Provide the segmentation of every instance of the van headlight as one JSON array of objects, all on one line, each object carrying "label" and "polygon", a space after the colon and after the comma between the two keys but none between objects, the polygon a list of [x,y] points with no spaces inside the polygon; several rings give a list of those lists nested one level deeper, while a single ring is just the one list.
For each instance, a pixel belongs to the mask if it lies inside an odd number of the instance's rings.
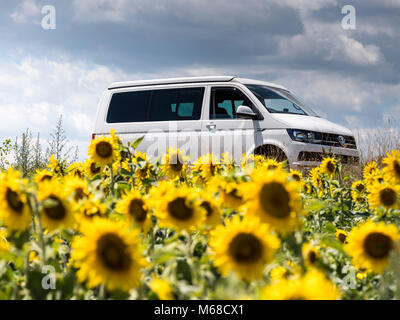
[{"label": "van headlight", "polygon": [[298,141],[301,142],[313,143],[317,141],[315,140],[319,140],[317,136],[319,134],[318,133],[311,131],[303,130],[291,129],[287,129],[287,131],[292,140]]}]

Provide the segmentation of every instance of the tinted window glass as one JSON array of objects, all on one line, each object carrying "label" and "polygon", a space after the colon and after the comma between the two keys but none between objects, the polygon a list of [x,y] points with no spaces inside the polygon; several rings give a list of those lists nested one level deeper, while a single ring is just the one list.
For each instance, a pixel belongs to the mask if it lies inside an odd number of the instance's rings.
[{"label": "tinted window glass", "polygon": [[241,105],[245,105],[253,108],[251,101],[238,89],[234,88],[213,88],[212,91],[211,101],[210,108],[210,119],[232,119],[237,118],[236,112],[237,108]]},{"label": "tinted window glass", "polygon": [[119,93],[113,94],[110,104],[107,116],[107,122],[110,123],[135,122],[146,121],[149,102],[150,100],[150,91],[136,91],[134,92],[129,92]]},{"label": "tinted window glass", "polygon": [[179,90],[174,89],[172,90],[161,90],[153,91],[152,94],[151,104],[149,116],[149,121],[162,121],[175,120],[176,116],[176,111],[173,111],[173,105],[177,103]]},{"label": "tinted window glass", "polygon": [[107,123],[124,122],[157,121],[180,120],[195,120],[200,119],[202,101],[203,103],[204,88],[186,88],[182,89],[175,89],[153,90],[142,91],[122,93],[118,93],[114,94],[111,100],[107,118]]},{"label": "tinted window glass", "polygon": [[313,111],[302,103],[292,95],[289,92],[277,89],[273,90],[265,86],[255,85],[246,85],[260,101],[270,113],[285,113],[302,115],[306,115],[317,116]]}]

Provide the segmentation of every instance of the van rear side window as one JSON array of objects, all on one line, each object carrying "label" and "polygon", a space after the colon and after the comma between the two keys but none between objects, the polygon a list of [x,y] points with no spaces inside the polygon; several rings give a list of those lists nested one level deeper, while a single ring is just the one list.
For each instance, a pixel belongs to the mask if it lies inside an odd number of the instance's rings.
[{"label": "van rear side window", "polygon": [[174,89],[152,90],[117,93],[113,94],[108,111],[107,118],[107,123],[118,123],[135,122],[156,121],[191,120],[196,120],[200,119],[201,110],[204,93],[204,88],[182,88],[180,89]]}]

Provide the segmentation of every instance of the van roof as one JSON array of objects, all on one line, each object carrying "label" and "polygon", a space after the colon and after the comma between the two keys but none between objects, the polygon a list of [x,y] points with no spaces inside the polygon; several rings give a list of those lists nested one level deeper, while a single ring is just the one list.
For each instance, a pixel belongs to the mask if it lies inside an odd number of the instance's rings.
[{"label": "van roof", "polygon": [[282,89],[288,91],[285,87],[269,82],[244,78],[240,78],[233,76],[204,76],[200,77],[193,77],[171,78],[161,79],[145,80],[131,81],[121,82],[117,82],[110,84],[108,90],[129,87],[134,87],[156,85],[172,84],[189,83],[195,83],[218,82],[233,82],[245,84],[263,85],[276,88]]}]

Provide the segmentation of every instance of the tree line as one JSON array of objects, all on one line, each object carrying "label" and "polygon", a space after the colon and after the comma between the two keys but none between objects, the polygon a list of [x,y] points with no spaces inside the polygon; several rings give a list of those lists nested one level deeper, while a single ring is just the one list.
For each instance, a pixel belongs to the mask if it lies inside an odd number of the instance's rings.
[{"label": "tree line", "polygon": [[11,166],[20,170],[25,177],[35,173],[38,170],[46,168],[48,164],[48,160],[52,154],[61,163],[70,164],[77,161],[79,157],[79,151],[78,146],[72,146],[67,138],[66,132],[63,126],[63,122],[62,115],[60,115],[55,126],[50,133],[50,138],[47,142],[47,146],[43,147],[39,131],[34,139],[31,129],[27,128],[20,137],[16,137],[14,142],[9,139],[5,139],[0,145],[0,168],[4,170]]}]

